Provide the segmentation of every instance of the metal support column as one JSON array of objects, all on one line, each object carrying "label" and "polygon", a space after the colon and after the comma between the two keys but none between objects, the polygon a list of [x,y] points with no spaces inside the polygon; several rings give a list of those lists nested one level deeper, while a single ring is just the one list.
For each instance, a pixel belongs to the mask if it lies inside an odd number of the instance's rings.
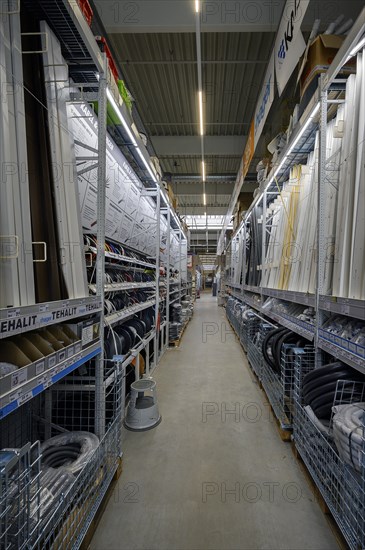
[{"label": "metal support column", "polygon": [[167,275],[166,280],[167,284],[166,289],[166,331],[165,330],[166,340],[165,345],[168,346],[169,342],[169,335],[170,313],[170,268],[169,270],[170,262],[170,250],[171,228],[170,226],[171,222],[171,212],[169,206],[167,209],[167,240],[166,247],[167,265],[166,270],[167,268]]},{"label": "metal support column", "polygon": [[178,303],[181,303],[181,281],[182,283],[181,276],[181,269],[182,261],[181,263],[182,247],[182,232],[179,228],[178,230],[179,238],[179,295],[178,293],[179,298]]},{"label": "metal support column", "polygon": [[[98,111],[98,167],[97,176],[98,180],[97,197],[97,247],[96,270],[96,293],[101,299],[102,304],[104,304],[104,283],[105,261],[105,214],[106,192],[106,134],[107,112],[107,98],[106,94],[107,86],[107,60],[104,52],[104,71],[100,73],[99,78]],[[105,398],[104,375],[104,313],[102,308],[100,316],[100,341],[101,351],[96,359],[95,384],[95,429],[97,437],[102,438],[105,432]]]},{"label": "metal support column", "polygon": [[263,304],[263,292],[262,294],[263,289],[264,269],[266,258],[266,228],[267,206],[267,190],[265,189],[262,199],[263,203],[262,224],[262,247],[261,270],[261,276],[260,283],[261,305]]},{"label": "metal support column", "polygon": [[156,291],[155,295],[156,299],[155,310],[155,320],[156,332],[154,340],[154,367],[156,367],[158,363],[159,337],[159,325],[158,321],[159,315],[159,297],[160,269],[160,249],[161,245],[160,240],[160,236],[161,214],[160,210],[161,200],[160,185],[161,184],[157,183],[156,208]]},{"label": "metal support column", "polygon": [[316,306],[316,330],[315,335],[316,349],[315,358],[316,368],[322,365],[322,354],[321,350],[318,346],[319,330],[323,323],[323,314],[320,309],[320,296],[323,292],[324,272],[324,264],[326,260],[325,253],[324,221],[325,217],[325,190],[326,168],[327,132],[327,109],[328,91],[323,89],[323,74],[320,79],[320,114],[319,137],[318,177],[317,200],[317,249],[316,258],[317,262],[315,308]]},{"label": "metal support column", "polygon": [[243,295],[244,291],[244,285],[246,284],[247,264],[247,252],[246,248],[247,244],[247,230],[246,221],[243,226],[243,255],[242,276],[242,286],[241,295]]}]

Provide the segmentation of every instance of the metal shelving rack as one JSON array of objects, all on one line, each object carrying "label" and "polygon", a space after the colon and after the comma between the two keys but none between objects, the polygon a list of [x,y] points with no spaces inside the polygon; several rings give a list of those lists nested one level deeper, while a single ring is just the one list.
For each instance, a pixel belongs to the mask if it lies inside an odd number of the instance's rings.
[{"label": "metal shelving rack", "polygon": [[[166,217],[168,228],[166,267],[170,268],[170,231],[177,232],[179,244],[179,300],[182,292],[182,271],[184,260],[181,256],[182,243],[187,242],[181,223],[170,205],[168,197],[154,173],[147,150],[132,128],[132,120],[126,105],[119,99],[118,107],[126,123],[124,138],[133,136],[136,146],[126,142],[132,153],[142,160],[149,173],[143,193],[154,200],[156,215],[156,252],[154,257],[144,261],[105,251],[106,162],[107,118],[107,87],[119,98],[115,82],[111,76],[105,54],[101,52],[91,30],[76,0],[21,0],[38,21],[45,20],[60,43],[63,56],[68,66],[74,94],[78,89],[80,101],[98,101],[98,145],[93,157],[97,162],[97,247],[90,247],[90,252],[96,255],[96,283],[88,286],[91,296],[0,310],[0,339],[59,323],[89,317],[100,327],[99,336],[83,348],[79,340],[45,361],[41,360],[1,379],[0,402],[0,447],[23,447],[27,442],[55,435],[59,427],[53,420],[58,417],[57,404],[71,395],[80,395],[80,403],[73,399],[67,418],[67,430],[77,430],[82,422],[99,437],[100,443],[92,458],[60,501],[56,502],[46,524],[30,532],[26,525],[22,533],[22,541],[16,540],[11,548],[48,548],[57,547],[78,548],[117,469],[122,452],[121,441],[121,425],[124,414],[125,398],[125,368],[134,361],[136,377],[139,378],[139,353],[146,348],[146,377],[150,376],[168,345],[170,279],[166,280],[165,317],[157,327],[162,300],[160,296],[160,231],[161,215]],[[155,307],[156,326],[126,355],[107,362],[104,357],[104,327],[126,319],[148,307]],[[104,284],[105,263],[106,259],[139,269],[155,269],[155,281],[151,283]],[[143,289],[155,290],[154,298],[110,315],[104,315],[105,291]],[[0,475],[0,504],[6,496],[8,486]],[[0,547],[7,536],[9,524],[0,524]],[[154,345],[154,362],[150,365],[150,345]],[[82,369],[85,364],[91,366],[91,375]],[[19,17],[19,12],[15,10],[8,17]]]},{"label": "metal shelving rack", "polygon": [[[323,270],[324,260],[323,256],[325,239],[323,234],[324,218],[324,184],[326,176],[326,163],[325,159],[327,118],[328,109],[341,101],[329,98],[330,90],[343,86],[343,81],[335,78],[350,52],[358,42],[364,32],[364,22],[365,14],[363,9],[329,69],[322,77],[318,88],[294,130],[288,142],[257,196],[248,210],[240,226],[228,245],[226,269],[230,276],[226,283],[229,294],[246,303],[272,320],[315,342],[317,367],[321,364],[324,351],[365,373],[365,349],[335,337],[322,328],[327,314],[336,314],[361,320],[365,320],[365,301],[324,295],[322,290],[324,275]],[[320,138],[318,202],[317,241],[318,256],[317,261],[317,275],[316,292],[312,294],[270,288],[250,286],[245,284],[247,268],[246,261],[246,236],[249,229],[250,217],[257,206],[262,207],[262,258],[266,256],[266,237],[270,229],[266,224],[267,218],[266,213],[268,205],[278,194],[292,166],[303,161],[314,148],[315,133],[318,129]],[[285,302],[294,303],[313,308],[317,314],[314,326],[303,323],[294,317],[280,315],[263,307],[269,297]],[[262,297],[260,304],[252,300],[254,294],[258,294]],[[261,265],[257,267],[262,272],[265,267]],[[241,256],[238,249],[242,248]]]},{"label": "metal shelving rack", "polygon": [[[262,384],[282,429],[293,429],[294,444],[305,463],[325,501],[351,549],[355,550],[364,546],[364,526],[363,515],[365,478],[364,463],[359,474],[340,458],[332,439],[325,436],[318,428],[305,410],[302,401],[301,382],[304,375],[322,364],[324,352],[365,374],[365,349],[326,330],[324,323],[326,318],[335,314],[364,321],[365,317],[365,301],[323,295],[325,238],[324,231],[324,185],[326,177],[326,132],[329,108],[341,101],[332,99],[330,92],[344,82],[336,78],[342,66],[365,33],[365,7],[361,13],[345,40],[328,71],[321,77],[319,87],[281,156],[268,178],[266,184],[249,209],[241,225],[229,244],[227,250],[226,272],[231,276],[227,283],[228,295],[251,307],[256,313],[251,316],[261,318],[262,327],[268,319],[305,337],[311,342],[305,349],[295,349],[294,366],[285,364],[285,357],[281,358],[281,378],[275,377],[272,369],[260,362],[260,358],[248,357],[252,365],[256,362],[261,369],[256,374],[261,377]],[[262,257],[265,258],[266,246],[266,207],[278,192],[273,186],[272,180],[276,177],[280,188],[293,162],[299,162],[313,149],[314,133],[319,128],[319,182],[317,190],[318,211],[317,226],[317,275],[315,293],[309,294],[245,284],[247,270],[245,248],[248,225],[254,208],[259,204],[262,208]],[[267,309],[264,305],[272,298],[280,301],[312,308],[316,312],[315,324],[306,323],[296,318]],[[235,263],[237,242],[243,243],[243,260]],[[361,386],[361,398],[355,401],[363,401],[364,383],[348,382],[353,386],[357,384]],[[343,391],[339,388],[339,394],[347,401],[350,391]],[[250,321],[242,322],[241,332],[249,327]],[[288,378],[285,374],[285,368],[292,378],[289,385],[285,388]],[[232,311],[227,310],[227,317],[232,321]],[[253,344],[248,337],[248,352]],[[290,419],[282,412],[290,412]],[[291,406],[285,411],[288,402]],[[237,331],[233,319],[233,327]],[[265,361],[261,352],[261,360]],[[265,382],[265,374],[269,375]]]}]

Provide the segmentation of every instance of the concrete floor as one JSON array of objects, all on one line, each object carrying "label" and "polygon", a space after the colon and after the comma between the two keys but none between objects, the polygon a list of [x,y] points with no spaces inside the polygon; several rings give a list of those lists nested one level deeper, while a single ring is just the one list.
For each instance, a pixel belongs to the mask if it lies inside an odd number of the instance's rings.
[{"label": "concrete floor", "polygon": [[144,433],[125,432],[123,473],[105,511],[91,544],[92,550],[222,550],[291,549],[335,550],[339,545],[313,496],[288,444],[281,441],[262,394],[250,372],[244,353],[231,331],[223,309],[217,307],[216,299],[204,293],[196,303],[194,316],[185,333],[180,348],[167,351],[154,375],[157,385],[162,422],[156,429]]}]

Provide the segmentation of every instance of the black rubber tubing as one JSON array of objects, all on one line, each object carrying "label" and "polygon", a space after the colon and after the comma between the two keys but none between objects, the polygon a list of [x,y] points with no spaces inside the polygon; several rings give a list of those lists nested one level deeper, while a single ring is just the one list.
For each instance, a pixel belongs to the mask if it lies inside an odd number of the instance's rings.
[{"label": "black rubber tubing", "polygon": [[303,384],[307,383],[318,378],[324,374],[328,374],[343,370],[345,366],[341,363],[335,362],[337,363],[332,363],[319,367],[308,373],[304,376],[303,380]]},{"label": "black rubber tubing", "polygon": [[274,343],[274,356],[276,357],[276,361],[279,366],[280,369],[281,365],[281,359],[283,346],[286,344],[291,344],[296,343],[297,339],[297,335],[291,331],[287,331],[289,332],[281,336],[278,340],[276,346]]},{"label": "black rubber tubing", "polygon": [[292,335],[291,331],[285,328],[282,333],[278,334],[272,338],[271,343],[271,354],[276,365],[276,371],[280,376],[281,368],[281,352],[282,346]]},{"label": "black rubber tubing", "polygon": [[[325,410],[330,417],[334,400],[335,394],[335,390],[324,394],[317,398],[313,400],[310,406],[315,414],[319,418],[323,418],[319,415],[324,413]],[[351,390],[346,391],[342,392],[342,398],[351,397]]]},{"label": "black rubber tubing", "polygon": [[347,369],[338,372],[334,374],[332,373],[321,376],[316,379],[311,381],[308,383],[303,383],[303,395],[305,396],[314,389],[318,387],[328,383],[334,380],[334,379],[339,380],[350,380],[355,377],[358,378],[358,376]]},{"label": "black rubber tubing", "polygon": [[276,335],[280,334],[281,333],[285,330],[285,331],[288,329],[283,329],[283,327],[279,327],[279,328],[274,329],[267,334],[264,339],[262,343],[262,350],[264,357],[266,361],[273,370],[276,371],[276,365],[271,359],[268,354],[268,350],[270,343],[271,339]]},{"label": "black rubber tubing", "polygon": [[330,392],[333,392],[333,396],[335,395],[337,384],[337,379],[336,379],[326,384],[322,385],[321,385],[316,388],[312,390],[304,396],[304,401],[306,405],[311,405],[312,402],[317,398]]}]

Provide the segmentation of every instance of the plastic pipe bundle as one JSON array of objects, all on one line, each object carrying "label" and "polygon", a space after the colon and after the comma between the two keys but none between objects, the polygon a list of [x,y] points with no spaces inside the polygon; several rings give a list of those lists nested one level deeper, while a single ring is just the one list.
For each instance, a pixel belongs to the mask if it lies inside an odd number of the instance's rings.
[{"label": "plastic pipe bundle", "polygon": [[353,467],[356,471],[360,472],[365,466],[365,442],[364,438],[365,422],[365,403],[353,403],[353,404],[334,406],[333,410],[334,414],[333,419],[333,433],[336,446],[343,461]]},{"label": "plastic pipe bundle", "polygon": [[360,299],[365,299],[365,271],[364,248],[365,214],[364,210],[365,192],[364,162],[365,154],[365,118],[365,68],[364,53],[357,56],[357,74],[348,78],[346,89],[346,99],[344,121],[344,135],[341,156],[337,210],[335,256],[333,275],[333,294],[336,296]]}]

